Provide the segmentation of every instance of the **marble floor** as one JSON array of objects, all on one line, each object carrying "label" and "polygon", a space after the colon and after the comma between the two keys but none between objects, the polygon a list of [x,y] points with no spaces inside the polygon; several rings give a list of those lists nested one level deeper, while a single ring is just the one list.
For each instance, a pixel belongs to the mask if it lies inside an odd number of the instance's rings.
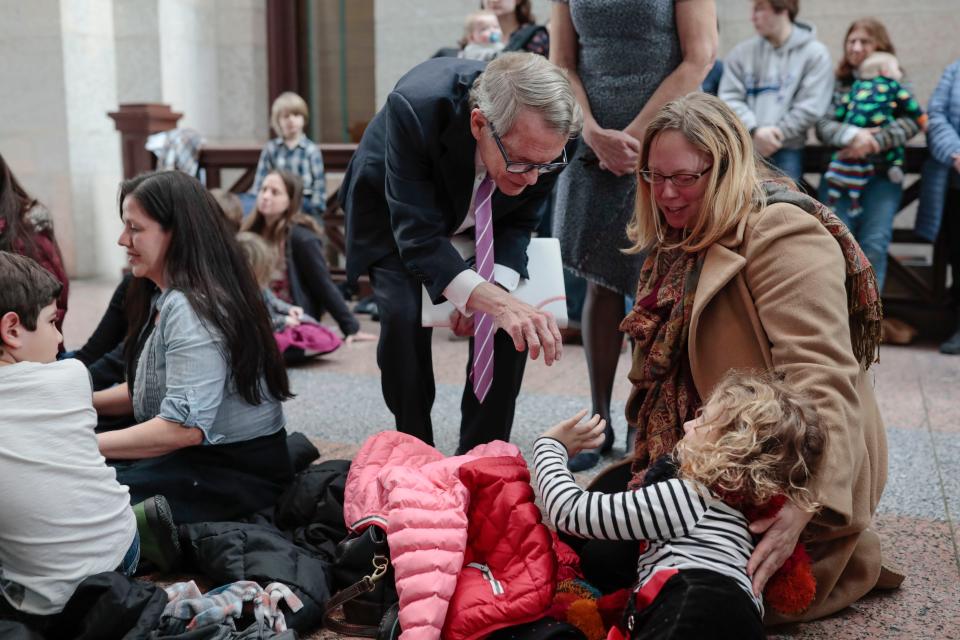
[{"label": "marble floor", "polygon": [[[942,356],[932,342],[906,347],[882,347],[880,363],[874,365],[876,391],[887,430],[889,445],[889,476],[875,522],[888,556],[902,567],[908,576],[899,591],[870,595],[848,609],[825,620],[774,630],[776,638],[817,639],[905,638],[960,639],[960,379],[960,357]],[[325,458],[350,458],[367,436],[392,426],[392,417],[382,402],[374,342],[346,346],[311,365],[291,370],[291,382],[297,397],[285,404],[289,430],[300,430],[317,442]],[[511,439],[527,454],[544,428],[589,406],[589,389],[582,347],[567,345],[562,360],[548,369],[541,361],[528,363]],[[437,447],[449,455],[456,447],[460,398],[465,372],[466,344],[450,340],[445,330],[436,331],[433,342],[438,396],[432,413]],[[64,332],[67,348],[77,347],[90,334],[111,295],[114,283],[98,281],[71,282],[70,304]],[[614,393],[614,416],[620,416],[630,387],[626,377],[630,358],[623,352]],[[621,437],[613,453],[623,450],[623,420],[615,424]],[[376,333],[378,326],[362,316],[365,329]],[[322,632],[310,637],[336,637]]]}]

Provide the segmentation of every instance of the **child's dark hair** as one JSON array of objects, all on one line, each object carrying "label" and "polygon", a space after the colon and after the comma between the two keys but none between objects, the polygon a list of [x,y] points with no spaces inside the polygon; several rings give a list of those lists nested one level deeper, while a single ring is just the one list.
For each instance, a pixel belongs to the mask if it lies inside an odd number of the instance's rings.
[{"label": "child's dark hair", "polygon": [[6,251],[0,251],[0,317],[11,311],[18,315],[20,323],[29,331],[36,331],[38,318],[41,310],[59,298],[63,285],[50,273],[31,258]]},{"label": "child's dark hair", "polygon": [[783,376],[776,372],[759,375],[733,371],[722,379],[704,404],[705,422],[721,433],[713,444],[694,445],[681,441],[677,450],[681,475],[719,493],[738,500],[760,505],[781,493],[804,511],[815,511],[818,505],[807,487],[819,465],[826,445],[826,435],[820,424],[819,417],[810,400],[784,382]]}]

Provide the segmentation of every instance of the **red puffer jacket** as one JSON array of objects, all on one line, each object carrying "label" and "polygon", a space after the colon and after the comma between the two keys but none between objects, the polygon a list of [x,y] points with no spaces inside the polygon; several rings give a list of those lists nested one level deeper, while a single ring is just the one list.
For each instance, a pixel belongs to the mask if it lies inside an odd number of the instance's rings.
[{"label": "red puffer jacket", "polygon": [[550,532],[541,522],[541,512],[535,504],[528,468],[521,456],[477,458],[463,465],[459,472],[460,479],[470,492],[467,546],[463,563],[445,621],[442,637],[446,640],[470,640],[485,636],[500,628],[541,618],[553,600],[557,567]]}]

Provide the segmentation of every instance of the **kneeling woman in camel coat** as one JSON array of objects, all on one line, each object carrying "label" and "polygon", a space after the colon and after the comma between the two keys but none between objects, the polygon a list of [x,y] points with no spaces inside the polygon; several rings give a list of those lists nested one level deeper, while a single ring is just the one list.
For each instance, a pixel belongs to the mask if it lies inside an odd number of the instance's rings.
[{"label": "kneeling woman in camel coat", "polygon": [[[813,399],[828,434],[827,452],[811,489],[822,508],[814,517],[789,503],[772,519],[754,522],[751,529],[761,536],[747,569],[760,589],[802,539],[813,559],[817,590],[813,605],[794,619],[811,620],[844,608],[882,582],[894,587],[901,577],[882,569],[880,541],[870,524],[887,477],[886,437],[866,368],[875,359],[879,340],[880,304],[872,269],[846,228],[820,204],[780,183],[762,181],[748,132],[723,102],[706,94],[692,94],[666,105],[648,127],[644,140],[636,216],[627,231],[636,251],[650,250],[640,276],[636,305],[621,327],[637,341],[630,378],[635,386],[626,410],[629,423],[637,428],[634,479],[639,479],[651,460],[670,451],[682,434],[682,423],[694,417],[701,402],[729,369],[777,369]],[[788,620],[768,613],[767,624]]]}]

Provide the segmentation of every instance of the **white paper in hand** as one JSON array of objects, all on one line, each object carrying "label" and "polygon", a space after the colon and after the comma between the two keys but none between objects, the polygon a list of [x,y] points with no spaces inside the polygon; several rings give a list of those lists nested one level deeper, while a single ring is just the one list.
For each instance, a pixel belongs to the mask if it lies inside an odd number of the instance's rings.
[{"label": "white paper in hand", "polygon": [[[565,328],[567,324],[566,300],[559,240],[555,238],[532,238],[527,249],[529,279],[521,279],[519,285],[511,294],[520,300],[534,307],[552,313],[559,328]],[[456,309],[449,301],[434,306],[425,288],[422,292],[422,327],[450,327],[449,316]],[[453,244],[463,258],[471,258],[475,250],[473,242],[458,242],[455,237]]]}]

